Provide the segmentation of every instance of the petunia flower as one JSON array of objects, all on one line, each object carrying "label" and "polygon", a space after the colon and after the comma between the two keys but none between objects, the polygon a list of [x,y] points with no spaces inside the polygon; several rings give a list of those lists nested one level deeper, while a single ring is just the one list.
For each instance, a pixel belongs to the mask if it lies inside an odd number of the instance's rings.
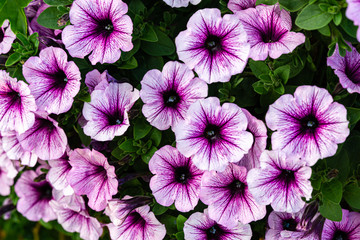
[{"label": "petunia flower", "polygon": [[343,143],[349,134],[349,132],[346,108],[342,105],[333,101],[333,99],[326,89],[321,88],[314,86],[300,86],[295,91],[294,96],[287,94],[283,95],[270,106],[265,118],[267,126],[272,130],[277,132],[272,133],[271,141],[273,150],[281,150],[290,154],[298,154],[303,161],[312,166],[320,159],[332,156],[337,152],[337,144]]},{"label": "petunia flower", "polygon": [[275,211],[280,212],[296,213],[304,207],[305,203],[302,199],[303,196],[307,201],[311,198],[312,188],[310,180],[311,172],[311,168],[305,165],[306,163],[295,156],[287,156],[285,153],[277,151],[269,151],[265,150],[260,157],[260,168],[254,168],[249,171],[247,178],[248,187],[250,192],[258,203],[266,205],[270,204]]},{"label": "petunia flower", "polygon": [[47,177],[47,181],[51,183],[51,184],[56,190],[63,191],[64,195],[71,195],[75,192],[69,184],[67,178],[68,174],[71,169],[71,165],[70,165],[68,153],[70,151],[66,151],[63,156],[58,159],[51,161],[48,162],[50,166],[50,168],[46,177]]},{"label": "petunia flower", "polygon": [[162,73],[156,69],[150,70],[145,74],[141,83],[141,87],[140,96],[144,104],[142,111],[144,115],[150,123],[152,125],[161,130],[165,130],[172,126],[176,125],[179,121],[184,119],[189,106],[194,102],[207,96],[208,88],[207,84],[198,78],[194,78],[194,73],[184,64],[177,62],[168,62],[164,65]]},{"label": "petunia flower", "polygon": [[138,208],[131,212],[122,223],[121,225],[117,226],[112,223],[107,225],[109,229],[111,239],[115,240],[129,240],[127,239],[136,240],[160,240],[165,237],[166,233],[165,225],[160,223],[155,217],[154,213],[150,212],[150,207],[147,205]]},{"label": "petunia flower", "polygon": [[30,151],[25,150],[21,145],[19,139],[19,135],[14,131],[8,131],[2,133],[2,146],[6,153],[8,157],[12,160],[21,160],[21,164],[27,166],[34,167],[37,162],[38,158],[38,156]]},{"label": "petunia flower", "polygon": [[256,0],[229,0],[227,7],[233,12],[236,13],[240,11],[244,10],[248,8],[255,8],[256,4]]},{"label": "petunia flower", "polygon": [[109,164],[105,156],[98,151],[86,149],[76,149],[70,153],[69,158],[72,169],[68,172],[67,179],[70,185],[74,190],[77,195],[86,195],[89,199],[88,206],[96,211],[100,211],[106,208],[108,200],[112,199],[112,195],[114,195],[118,192],[117,188],[118,184],[115,173],[115,168]]},{"label": "petunia flower", "polygon": [[296,47],[305,42],[305,35],[301,33],[290,32],[292,25],[290,14],[285,10],[280,8],[279,3],[271,6],[263,5],[259,5],[255,8],[251,8],[238,12],[236,15],[241,21],[248,36],[248,42],[250,43],[251,47],[249,58],[256,60],[264,60],[269,56],[274,59],[278,58],[283,54],[291,53]]},{"label": "petunia flower", "polygon": [[8,158],[4,150],[1,145],[2,138],[1,140],[0,138],[0,195],[3,196],[8,196],[10,193],[10,187],[13,186],[14,182],[14,178],[15,178],[18,172],[14,166],[12,161]]},{"label": "petunia flower", "polygon": [[50,205],[54,210],[57,216],[57,220],[67,232],[79,232],[82,239],[89,240],[97,240],[102,235],[103,229],[99,221],[95,218],[90,216],[85,207],[84,201],[79,205],[72,205],[68,204],[68,198],[62,198],[56,201],[54,200],[50,201]]},{"label": "petunia flower", "polygon": [[72,5],[69,16],[72,25],[65,27],[62,34],[62,41],[72,57],[83,58],[89,54],[90,54],[89,59],[94,66],[97,62],[104,63],[113,63],[120,59],[121,51],[130,51],[133,47],[131,33],[132,35],[133,25],[129,16],[124,14],[129,10],[127,6],[122,0],[95,0],[91,1],[85,0],[76,0]]},{"label": "petunia flower", "polygon": [[248,131],[253,134],[254,140],[254,141],[252,146],[247,154],[245,154],[243,158],[237,163],[236,164],[240,166],[244,166],[249,170],[253,168],[261,166],[260,165],[259,158],[263,151],[265,150],[267,142],[267,129],[263,121],[260,120],[250,114],[246,109],[242,109],[243,112],[246,116],[248,121],[248,125],[247,130]]},{"label": "petunia flower", "polygon": [[94,90],[91,95],[91,102],[84,104],[83,113],[84,118],[88,121],[84,128],[84,133],[97,141],[107,141],[111,140],[116,136],[121,136],[127,129],[130,125],[128,116],[128,112],[139,97],[139,91],[127,83],[111,83],[103,90]]},{"label": "petunia flower", "polygon": [[[345,13],[346,17],[354,22],[354,25],[359,26],[360,26],[360,18],[359,14],[360,10],[360,1],[358,0],[346,0],[346,1],[348,5]],[[357,32],[357,38],[359,42],[360,40],[360,27]]]},{"label": "petunia flower", "polygon": [[321,240],[331,240],[335,239],[350,240],[355,240],[360,239],[360,213],[356,212],[350,212],[346,209],[342,209],[342,220],[339,222],[335,222],[328,219],[326,219],[323,227],[322,236]]},{"label": "petunia flower", "polygon": [[0,54],[5,54],[9,52],[12,46],[12,44],[16,38],[16,36],[12,31],[10,27],[9,22],[8,20],[5,20],[2,25],[0,29]]},{"label": "petunia flower", "polygon": [[16,38],[16,35],[12,32],[10,27],[9,20],[5,20],[3,24],[0,29],[0,54],[5,54],[9,52],[11,48],[12,44]]},{"label": "petunia flower", "polygon": [[204,213],[197,212],[192,214],[187,220],[184,225],[184,230],[185,240],[250,240],[252,236],[251,228],[249,224],[242,225],[239,221],[236,226],[231,228],[223,226],[217,223],[209,217],[207,208],[206,210],[205,208]]},{"label": "petunia flower", "polygon": [[7,131],[14,130],[19,133],[22,133],[29,129],[34,123],[35,119],[34,111],[36,111],[36,106],[34,97],[30,94],[30,90],[28,86],[25,82],[21,81],[18,82],[16,78],[11,78],[9,74],[4,70],[0,70],[0,131],[4,132]]},{"label": "petunia flower", "polygon": [[355,93],[360,93],[360,54],[350,43],[352,51],[346,53],[345,57],[340,56],[338,47],[337,45],[335,51],[332,56],[327,58],[327,65],[334,69],[335,74],[339,77],[339,81],[343,88],[347,89],[348,92],[352,93],[357,92]]},{"label": "petunia flower", "polygon": [[103,90],[108,86],[110,82],[116,82],[114,83],[121,82],[117,80],[110,75],[106,69],[101,75],[100,72],[96,69],[94,69],[86,74],[85,83],[86,84],[88,88],[90,93],[94,92],[92,91],[101,89]]},{"label": "petunia flower", "polygon": [[165,3],[173,8],[187,7],[189,4],[189,2],[194,5],[200,4],[201,0],[163,0]]},{"label": "petunia flower", "polygon": [[178,211],[187,212],[194,209],[198,202],[199,198],[201,178],[204,172],[200,170],[192,163],[191,158],[186,157],[179,152],[176,148],[166,145],[154,153],[153,157],[149,160],[149,168],[153,175],[150,182],[150,187],[155,198],[158,203],[164,206],[171,206],[175,201],[175,206]]},{"label": "petunia flower", "polygon": [[17,203],[17,210],[26,218],[31,221],[38,221],[41,219],[46,222],[53,220],[57,218],[55,213],[49,203],[53,199],[52,192],[53,188],[48,181],[44,180],[36,182],[34,180],[40,175],[33,170],[29,170],[22,173],[22,174],[15,184],[15,191],[19,199]]},{"label": "petunia flower", "polygon": [[264,218],[266,214],[266,207],[257,203],[249,191],[246,179],[247,173],[246,168],[231,163],[223,172],[205,172],[203,176],[201,184],[200,197],[201,201],[209,206],[208,211],[209,217],[221,225],[229,227],[235,227],[239,221],[243,224],[245,224]]},{"label": "petunia flower", "polygon": [[302,217],[303,213],[303,209],[296,213],[285,213],[272,211],[268,218],[268,223],[269,229],[267,230],[265,238],[268,240],[290,240],[294,239],[309,240],[319,240],[318,236],[314,234],[310,234],[304,237],[304,231],[298,230],[298,226]]},{"label": "petunia flower", "polygon": [[23,74],[29,85],[31,92],[34,96],[39,111],[45,111],[49,113],[53,113],[58,114],[66,112],[72,107],[73,99],[80,90],[80,85],[81,75],[79,69],[74,62],[68,62],[66,52],[60,48],[49,47],[41,50],[39,57],[33,56],[28,59],[23,66]]},{"label": "petunia flower", "polygon": [[141,196],[131,197],[127,195],[120,200],[121,199],[113,199],[108,201],[108,204],[105,210],[105,214],[109,217],[112,223],[117,226],[121,225],[127,217],[132,212],[136,209],[143,206],[151,203],[152,202],[152,198],[151,197]]},{"label": "petunia flower", "polygon": [[33,126],[28,130],[19,136],[18,139],[21,145],[24,150],[36,154],[41,160],[51,160],[60,158],[65,152],[67,144],[67,138],[65,133],[63,129],[59,127],[57,122],[48,116],[44,113],[38,112],[35,117],[35,122]]},{"label": "petunia flower", "polygon": [[186,119],[180,122],[172,129],[175,133],[178,150],[186,157],[192,157],[193,164],[202,170],[211,170],[224,171],[229,162],[237,162],[248,152],[252,145],[253,139],[252,134],[246,131],[248,121],[245,115],[239,107],[235,104],[229,103],[225,103],[221,106],[218,98],[214,97],[210,97],[203,100],[199,100],[192,104],[188,110]]},{"label": "petunia flower", "polygon": [[175,41],[179,58],[182,61],[191,69],[194,69],[201,79],[205,80],[207,83],[220,82],[225,82],[229,81],[231,76],[242,72],[246,65],[250,50],[250,46],[247,42],[247,35],[237,16],[228,14],[221,17],[221,13],[219,9],[203,9],[196,12],[189,20],[187,24],[187,30],[180,32]]}]

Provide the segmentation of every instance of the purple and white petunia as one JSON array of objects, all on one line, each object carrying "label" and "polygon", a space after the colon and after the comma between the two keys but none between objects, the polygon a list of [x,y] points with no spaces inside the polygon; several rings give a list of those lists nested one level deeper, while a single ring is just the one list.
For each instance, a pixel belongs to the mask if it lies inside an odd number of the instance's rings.
[{"label": "purple and white petunia", "polygon": [[342,211],[342,220],[339,222],[335,222],[328,219],[326,219],[323,227],[322,236],[321,240],[331,240],[336,239],[351,240],[355,240],[360,239],[360,213],[356,212],[349,212],[348,210],[344,209]]},{"label": "purple and white petunia", "polygon": [[109,217],[112,223],[117,226],[121,225],[130,213],[134,211],[136,208],[144,206],[149,204],[153,201],[151,197],[141,196],[131,197],[127,195],[120,200],[121,199],[113,199],[108,201],[108,204],[105,210],[105,214]]},{"label": "purple and white petunia", "polygon": [[10,193],[10,188],[14,183],[14,179],[16,176],[18,172],[14,166],[13,161],[10,160],[7,156],[1,145],[2,138],[1,140],[0,138],[0,195],[5,196],[9,195]]},{"label": "purple and white petunia", "polygon": [[60,158],[65,152],[67,144],[67,137],[63,129],[59,127],[57,122],[44,113],[38,112],[35,117],[35,122],[31,128],[19,136],[18,139],[22,147],[25,151],[30,152],[37,155],[40,159],[45,160],[51,160]]},{"label": "purple and white petunia", "polygon": [[3,24],[0,29],[0,54],[5,54],[9,52],[12,46],[12,44],[16,38],[16,36],[12,31],[10,27],[8,19],[3,22]]},{"label": "purple and white petunia", "polygon": [[141,87],[140,96],[144,104],[142,111],[144,115],[150,123],[153,126],[161,130],[165,130],[172,126],[176,125],[179,121],[184,119],[187,111],[190,105],[197,100],[205,98],[208,92],[208,87],[206,83],[198,78],[194,78],[194,73],[184,64],[177,62],[168,62],[164,65],[162,73],[156,69],[150,70],[145,74],[141,83]]},{"label": "purple and white petunia", "polygon": [[194,5],[200,4],[201,0],[163,0],[165,3],[173,8],[187,7],[189,4],[189,2]]},{"label": "purple and white petunia", "polygon": [[16,78],[11,78],[9,74],[4,70],[0,70],[0,131],[5,132],[5,131],[14,130],[19,133],[22,133],[29,129],[34,123],[35,119],[35,116],[33,112],[37,109],[34,98],[31,94],[28,86],[25,82],[21,81],[18,82]]},{"label": "purple and white petunia", "polygon": [[95,218],[90,216],[85,207],[85,204],[81,197],[77,196],[82,201],[75,201],[69,202],[76,196],[70,196],[66,197],[62,197],[59,199],[50,201],[50,205],[54,210],[57,216],[57,220],[67,232],[79,232],[82,239],[89,240],[97,240],[102,235],[103,229],[99,221]]},{"label": "purple and white petunia", "polygon": [[194,69],[201,79],[205,80],[207,83],[220,82],[225,82],[229,81],[231,76],[242,72],[246,65],[250,50],[250,45],[247,41],[247,35],[237,16],[228,14],[221,17],[221,13],[219,9],[204,9],[198,11],[192,15],[187,24],[187,30],[180,32],[175,41],[179,58],[182,61],[191,69]]},{"label": "purple and white petunia", "polygon": [[320,159],[332,156],[337,152],[337,144],[343,143],[349,134],[349,132],[346,107],[334,101],[329,92],[325,89],[314,86],[301,86],[296,89],[294,96],[287,94],[283,95],[270,106],[265,118],[267,126],[272,130],[277,132],[272,133],[271,141],[273,150],[281,150],[290,154],[298,154],[302,161],[305,161],[308,165],[312,166]]},{"label": "purple and white petunia", "polygon": [[[360,18],[359,14],[360,10],[360,1],[358,0],[346,0],[346,1],[348,5],[346,11],[346,17],[353,21],[355,26],[360,26]],[[357,32],[357,38],[359,42],[360,40],[360,27]]]},{"label": "purple and white petunia", "polygon": [[150,207],[147,205],[138,208],[131,212],[121,224],[122,225],[117,226],[112,223],[107,225],[109,229],[111,239],[115,240],[129,240],[127,239],[136,240],[161,240],[165,237],[166,233],[165,225],[160,223],[155,217],[154,213],[150,212]]},{"label": "purple and white petunia", "polygon": [[23,66],[23,74],[29,85],[32,95],[34,95],[37,107],[39,111],[45,111],[49,113],[53,113],[58,114],[66,112],[72,107],[73,99],[80,90],[80,85],[81,75],[79,69],[74,62],[68,62],[66,52],[60,48],[49,47],[44,49],[40,52],[39,57],[33,56],[28,59]]},{"label": "purple and white petunia", "polygon": [[270,240],[290,240],[294,239],[309,240],[319,240],[319,238],[316,234],[312,234],[306,235],[304,231],[298,230],[298,226],[302,217],[303,211],[300,211],[296,213],[286,213],[272,211],[268,218],[268,224],[269,228],[266,233],[265,239]]},{"label": "purple and white petunia", "polygon": [[248,8],[255,8],[256,4],[256,0],[229,0],[228,5],[227,5],[230,10],[235,13],[236,13],[240,11],[244,10]]},{"label": "purple and white petunia", "polygon": [[218,172],[208,171],[204,173],[201,184],[200,197],[201,201],[209,206],[208,211],[209,217],[221,225],[229,227],[235,227],[239,220],[242,224],[246,224],[264,218],[266,214],[266,206],[257,203],[249,191],[246,180],[247,172],[246,168],[231,163],[223,172]]},{"label": "purple and white petunia", "polygon": [[242,109],[242,110],[246,116],[248,121],[248,125],[247,130],[251,132],[254,138],[254,141],[252,146],[247,154],[245,154],[243,158],[237,163],[235,164],[242,166],[244,166],[249,170],[253,168],[261,166],[260,165],[259,158],[263,151],[265,150],[267,142],[267,129],[263,121],[260,120],[250,114],[246,109]]},{"label": "purple and white petunia", "polygon": [[84,118],[88,121],[84,127],[84,133],[97,141],[107,141],[111,140],[116,136],[121,136],[127,130],[130,125],[128,116],[128,112],[139,97],[139,91],[135,89],[128,83],[111,83],[103,90],[94,90],[91,95],[91,102],[84,104],[83,113]]},{"label": "purple and white petunia", "polygon": [[360,54],[350,43],[352,51],[350,52],[347,51],[345,57],[340,56],[338,47],[337,45],[335,51],[332,56],[327,58],[327,65],[334,69],[335,74],[339,77],[339,81],[343,88],[347,89],[348,92],[352,93],[357,92],[355,93],[360,93]]},{"label": "purple and white petunia", "polygon": [[203,100],[199,100],[192,104],[188,110],[186,119],[180,122],[172,129],[175,133],[178,150],[186,157],[192,157],[193,164],[202,170],[211,170],[224,171],[229,162],[237,162],[248,152],[251,147],[253,142],[253,138],[252,134],[246,131],[248,122],[245,115],[240,108],[235,104],[229,103],[225,103],[221,106],[218,98],[214,97],[210,97]]},{"label": "purple and white petunia", "polygon": [[2,133],[2,146],[6,153],[8,157],[12,160],[21,160],[21,164],[27,166],[34,167],[37,162],[38,158],[38,156],[30,151],[26,151],[21,145],[19,139],[19,135],[14,131],[8,131]]},{"label": "purple and white petunia", "polygon": [[131,41],[132,37],[133,24],[129,16],[125,15],[128,10],[127,4],[120,0],[95,0],[91,1],[85,0],[76,0],[72,5],[69,16],[71,24],[64,29],[62,35],[62,41],[72,57],[83,58],[90,53],[89,59],[94,66],[97,62],[104,63],[113,63],[120,59],[121,51],[129,51],[134,47]]},{"label": "purple and white petunia", "polygon": [[201,179],[204,171],[198,169],[192,162],[191,158],[183,156],[175,147],[166,145],[154,153],[154,154],[149,163],[149,169],[155,175],[151,178],[150,187],[155,198],[158,203],[164,206],[170,206],[175,202],[176,209],[182,212],[187,212],[194,209],[198,202],[199,198]]},{"label": "purple and white petunia", "polygon": [[263,5],[259,5],[255,8],[251,8],[238,12],[236,15],[241,21],[248,36],[248,42],[250,43],[251,47],[249,58],[256,60],[264,60],[269,56],[274,59],[278,58],[283,54],[291,53],[296,47],[305,42],[305,35],[301,33],[290,32],[292,25],[290,14],[285,10],[280,8],[279,3],[271,6]]},{"label": "purple and white petunia", "polygon": [[57,217],[55,213],[49,203],[53,198],[52,193],[53,189],[49,182],[45,180],[35,182],[34,180],[40,175],[33,170],[29,170],[22,173],[22,174],[15,184],[15,191],[19,199],[17,203],[17,210],[26,218],[31,221],[38,221],[41,219],[46,222],[56,219]]},{"label": "purple and white petunia", "polygon": [[266,205],[270,204],[275,211],[280,212],[296,213],[304,207],[305,203],[302,199],[303,196],[307,201],[311,198],[312,188],[310,180],[311,172],[311,167],[305,166],[306,162],[302,161],[296,156],[288,156],[284,153],[279,151],[269,151],[265,150],[260,157],[260,168],[254,168],[250,170],[247,176],[248,187],[250,192],[258,203]]},{"label": "purple and white petunia", "polygon": [[100,72],[96,69],[94,69],[86,74],[85,83],[86,84],[88,88],[90,93],[92,93],[94,89],[95,90],[103,90],[108,86],[110,82],[120,82],[114,78],[109,74],[108,75],[108,71],[106,69],[101,75]]},{"label": "purple and white petunia", "polygon": [[69,150],[65,152],[63,156],[58,159],[51,161],[48,162],[50,166],[50,168],[47,175],[47,181],[51,183],[51,184],[56,190],[63,191],[64,195],[69,196],[67,195],[71,195],[75,192],[69,184],[67,178],[68,174],[71,169],[71,167],[68,154]]},{"label": "purple and white petunia", "polygon": [[88,206],[96,211],[100,211],[106,208],[108,200],[112,199],[112,195],[117,193],[118,182],[116,178],[115,169],[113,166],[109,165],[105,156],[96,150],[82,149],[75,149],[69,153],[69,157],[71,168],[67,175],[68,182],[77,195],[86,195],[89,199]]},{"label": "purple and white petunia", "polygon": [[242,225],[239,221],[236,226],[231,228],[223,226],[217,223],[209,217],[207,208],[206,210],[205,208],[204,213],[197,212],[191,215],[185,223],[184,226],[184,230],[185,240],[250,240],[252,236],[251,228],[249,224]]}]

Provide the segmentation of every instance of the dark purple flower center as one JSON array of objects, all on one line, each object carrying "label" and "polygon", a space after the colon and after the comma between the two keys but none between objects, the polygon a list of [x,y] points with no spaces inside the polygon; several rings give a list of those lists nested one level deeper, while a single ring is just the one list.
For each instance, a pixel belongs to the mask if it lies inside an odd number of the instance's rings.
[{"label": "dark purple flower center", "polygon": [[48,129],[46,130],[50,133],[52,133],[55,128],[54,124],[50,120],[41,118],[38,119],[39,123],[39,129]]},{"label": "dark purple flower center", "polygon": [[118,112],[113,113],[115,114],[111,114],[107,115],[108,120],[108,124],[111,126],[115,125],[119,125],[122,124],[123,120],[124,120],[122,114]]},{"label": "dark purple flower center", "polygon": [[59,88],[64,89],[66,86],[69,79],[67,77],[64,71],[60,70],[56,73],[55,72],[54,78],[56,87]]},{"label": "dark purple flower center", "polygon": [[21,96],[19,92],[12,90],[14,91],[9,92],[6,94],[9,99],[9,103],[10,105],[19,104],[21,103]]},{"label": "dark purple flower center", "polygon": [[294,181],[295,180],[295,176],[294,171],[290,170],[283,169],[278,177],[278,179],[279,179],[288,184]]},{"label": "dark purple flower center", "polygon": [[204,44],[206,49],[210,52],[214,52],[220,50],[221,48],[221,39],[217,36],[213,35],[209,35],[206,39]]},{"label": "dark purple flower center", "polygon": [[48,182],[44,181],[41,185],[35,186],[35,187],[39,193],[41,198],[42,199],[51,200],[52,198],[52,188],[50,184]]},{"label": "dark purple flower center", "polygon": [[[356,84],[360,83],[360,62],[358,62],[353,66],[348,66],[351,64],[347,63],[346,62],[345,73],[350,80],[354,83]],[[346,58],[345,59],[346,61]]]},{"label": "dark purple flower center", "polygon": [[289,218],[291,219],[284,219],[282,222],[283,230],[293,231],[297,231],[296,230],[297,223],[295,219]]},{"label": "dark purple flower center", "polygon": [[228,186],[230,190],[232,195],[242,195],[244,193],[246,186],[247,185],[239,180],[235,180]]},{"label": "dark purple flower center", "polygon": [[205,129],[204,131],[204,135],[209,141],[213,141],[219,138],[220,136],[220,127],[216,125],[212,124],[208,124]]},{"label": "dark purple flower center", "polygon": [[334,235],[332,239],[333,240],[349,240],[348,234],[347,233],[340,230],[337,230]]},{"label": "dark purple flower center", "polygon": [[191,174],[188,168],[189,167],[183,166],[181,167],[177,167],[175,170],[175,178],[176,182],[184,184],[188,181],[191,176]]},{"label": "dark purple flower center", "polygon": [[317,119],[314,115],[308,115],[300,120],[301,127],[303,131],[308,131],[313,132],[317,129],[319,125],[319,121]]},{"label": "dark purple flower center", "polygon": [[180,98],[178,94],[175,90],[170,90],[163,93],[163,98],[165,106],[173,108],[177,108],[176,107],[180,100]]},{"label": "dark purple flower center", "polygon": [[103,20],[102,20],[98,22],[99,26],[99,31],[101,32],[105,32],[103,33],[109,34],[113,32],[114,28],[112,21],[109,19],[105,19]]},{"label": "dark purple flower center", "polygon": [[217,224],[215,224],[215,225],[206,230],[206,232],[207,240],[216,240],[221,239],[221,238],[224,234],[224,232],[222,228]]},{"label": "dark purple flower center", "polygon": [[135,212],[130,213],[128,217],[129,221],[129,226],[137,226],[141,228],[139,229],[144,229],[145,225],[146,227],[146,222],[145,220],[138,212],[134,211]]},{"label": "dark purple flower center", "polygon": [[4,29],[0,28],[0,44],[3,40],[5,35],[4,33]]}]

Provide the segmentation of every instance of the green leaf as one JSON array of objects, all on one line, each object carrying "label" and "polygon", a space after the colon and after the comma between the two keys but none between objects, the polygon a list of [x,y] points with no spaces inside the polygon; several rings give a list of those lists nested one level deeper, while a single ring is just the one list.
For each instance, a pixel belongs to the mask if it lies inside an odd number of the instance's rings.
[{"label": "green leaf", "polygon": [[30,0],[9,0],[5,1],[1,1],[0,7],[2,6],[0,13],[0,25],[3,25],[2,24],[5,19],[9,19],[11,26],[12,31],[16,34],[16,33],[20,32],[24,34],[28,33],[27,32],[27,20],[24,12],[24,8],[32,1]]},{"label": "green leaf", "polygon": [[166,214],[161,216],[159,220],[161,223],[165,224],[167,234],[171,235],[177,233],[177,226],[176,222],[177,218],[173,216]]},{"label": "green leaf", "polygon": [[344,198],[347,203],[353,208],[358,209],[360,209],[360,189],[358,185],[354,183],[349,183],[351,184],[346,185],[344,192]]},{"label": "green leaf", "polygon": [[306,30],[314,30],[319,29],[325,26],[330,23],[334,16],[326,12],[323,12],[317,4],[312,4],[314,5],[309,5],[304,8],[300,13],[296,19],[295,24],[299,27]]},{"label": "green leaf", "polygon": [[343,13],[339,12],[334,16],[334,19],[333,20],[335,25],[338,26],[339,26],[342,21],[342,14]]},{"label": "green leaf", "polygon": [[135,141],[139,140],[143,138],[149,133],[152,128],[150,124],[143,118],[137,118],[134,122],[133,134],[134,138]]},{"label": "green leaf", "polygon": [[151,148],[146,154],[142,155],[141,156],[142,159],[147,165],[154,154],[158,149],[156,147],[152,146]]},{"label": "green leaf", "polygon": [[277,3],[277,0],[257,0],[256,3],[256,5],[263,4],[269,5],[273,5]]},{"label": "green leaf", "polygon": [[308,0],[279,0],[279,3],[282,7],[291,12],[295,12],[299,10],[303,7],[308,3]]},{"label": "green leaf", "polygon": [[140,38],[142,40],[149,42],[157,42],[158,40],[158,38],[154,29],[150,24],[146,24],[144,30],[143,28],[142,34]]},{"label": "green leaf", "polygon": [[179,231],[183,231],[184,224],[187,219],[187,218],[180,214],[179,214],[177,218],[177,230]]},{"label": "green leaf", "polygon": [[261,95],[266,94],[268,92],[265,88],[263,83],[260,81],[258,81],[253,84],[252,85],[253,87],[255,92]]},{"label": "green leaf", "polygon": [[140,42],[142,41],[138,40],[135,40],[133,43],[134,47],[128,52],[122,52],[121,55],[121,60],[126,61],[130,59],[140,48]]},{"label": "green leaf", "polygon": [[349,121],[349,123],[351,127],[354,127],[360,119],[360,109],[358,108],[349,107],[345,108],[347,109],[347,117]]},{"label": "green leaf", "polygon": [[142,2],[141,0],[131,0],[129,4],[129,11],[130,11],[135,14],[140,14],[145,11],[146,7],[145,6]]},{"label": "green leaf", "polygon": [[45,3],[52,6],[62,6],[71,5],[73,1],[71,0],[44,0]]},{"label": "green leaf", "polygon": [[91,137],[90,137],[86,135],[85,134],[82,127],[78,124],[77,124],[76,128],[74,125],[74,129],[78,134],[81,141],[85,146],[89,146],[91,142]]},{"label": "green leaf", "polygon": [[126,140],[119,145],[119,149],[123,150],[125,152],[136,152],[139,148],[135,146],[134,147],[133,140],[134,139],[128,139]]},{"label": "green leaf", "polygon": [[325,198],[324,198],[319,208],[320,214],[324,217],[332,221],[341,221],[342,217],[342,209],[340,205],[328,200]]},{"label": "green leaf", "polygon": [[274,70],[274,74],[280,78],[284,84],[286,84],[289,78],[290,74],[290,65],[286,65],[282,66]]},{"label": "green leaf", "polygon": [[321,190],[322,193],[325,199],[326,198],[328,200],[333,202],[339,204],[342,198],[342,185],[340,181],[336,179],[334,179],[329,182],[327,182],[323,183]]},{"label": "green leaf", "polygon": [[177,232],[175,235],[176,239],[179,240],[184,240],[184,233],[182,230],[181,232]]},{"label": "green leaf", "polygon": [[156,202],[155,202],[154,206],[152,210],[155,216],[156,215],[161,215],[167,211],[168,209],[168,207],[163,206]]},{"label": "green leaf", "polygon": [[22,57],[20,53],[14,52],[16,53],[11,54],[5,63],[5,66],[8,67],[13,65],[20,61]]},{"label": "green leaf", "polygon": [[351,22],[348,18],[344,17],[343,16],[341,23],[340,22],[340,27],[350,36],[354,38],[358,37],[357,36],[357,33],[358,27],[354,25],[352,21]]},{"label": "green leaf", "polygon": [[61,29],[65,27],[65,25],[61,25],[61,27],[58,23],[59,18],[65,13],[61,11],[56,7],[50,7],[46,9],[39,15],[39,16],[37,20],[38,23],[43,26],[50,29]]},{"label": "green leaf", "polygon": [[321,34],[325,36],[330,37],[331,35],[330,27],[327,25],[319,29],[318,30]]},{"label": "green leaf", "polygon": [[165,33],[161,31],[157,28],[154,28],[156,34],[159,40],[155,43],[151,42],[142,42],[141,47],[144,51],[146,53],[152,56],[165,56],[173,54],[175,51],[175,46],[173,42]]},{"label": "green leaf", "polygon": [[285,93],[285,89],[283,84],[281,83],[279,83],[279,86],[275,87],[274,86],[274,91],[280,94],[281,95]]},{"label": "green leaf", "polygon": [[261,61],[255,61],[251,59],[249,62],[249,65],[251,70],[256,77],[260,79],[260,75],[264,74],[268,75],[270,72],[270,70],[268,66],[265,62]]},{"label": "green leaf", "polygon": [[348,154],[346,150],[342,149],[341,151],[334,156],[331,157],[326,159],[327,165],[330,168],[335,169],[338,171],[338,175],[337,176],[338,180],[342,182],[346,182],[348,178],[348,176],[350,172],[350,162]]},{"label": "green leaf", "polygon": [[30,43],[26,36],[25,35],[21,33],[17,33],[16,36],[17,39],[20,40],[23,45],[26,46],[30,45]]},{"label": "green leaf", "polygon": [[158,147],[160,145],[162,137],[162,132],[155,128],[154,127],[151,133],[150,138],[152,141],[154,146]]},{"label": "green leaf", "polygon": [[45,222],[41,219],[40,218],[39,222],[41,225],[42,226],[47,229],[51,230],[53,228],[51,222]]},{"label": "green leaf", "polygon": [[119,65],[118,68],[121,69],[134,69],[138,67],[138,63],[135,57],[133,55],[130,59],[125,62],[121,63],[120,67]]}]

